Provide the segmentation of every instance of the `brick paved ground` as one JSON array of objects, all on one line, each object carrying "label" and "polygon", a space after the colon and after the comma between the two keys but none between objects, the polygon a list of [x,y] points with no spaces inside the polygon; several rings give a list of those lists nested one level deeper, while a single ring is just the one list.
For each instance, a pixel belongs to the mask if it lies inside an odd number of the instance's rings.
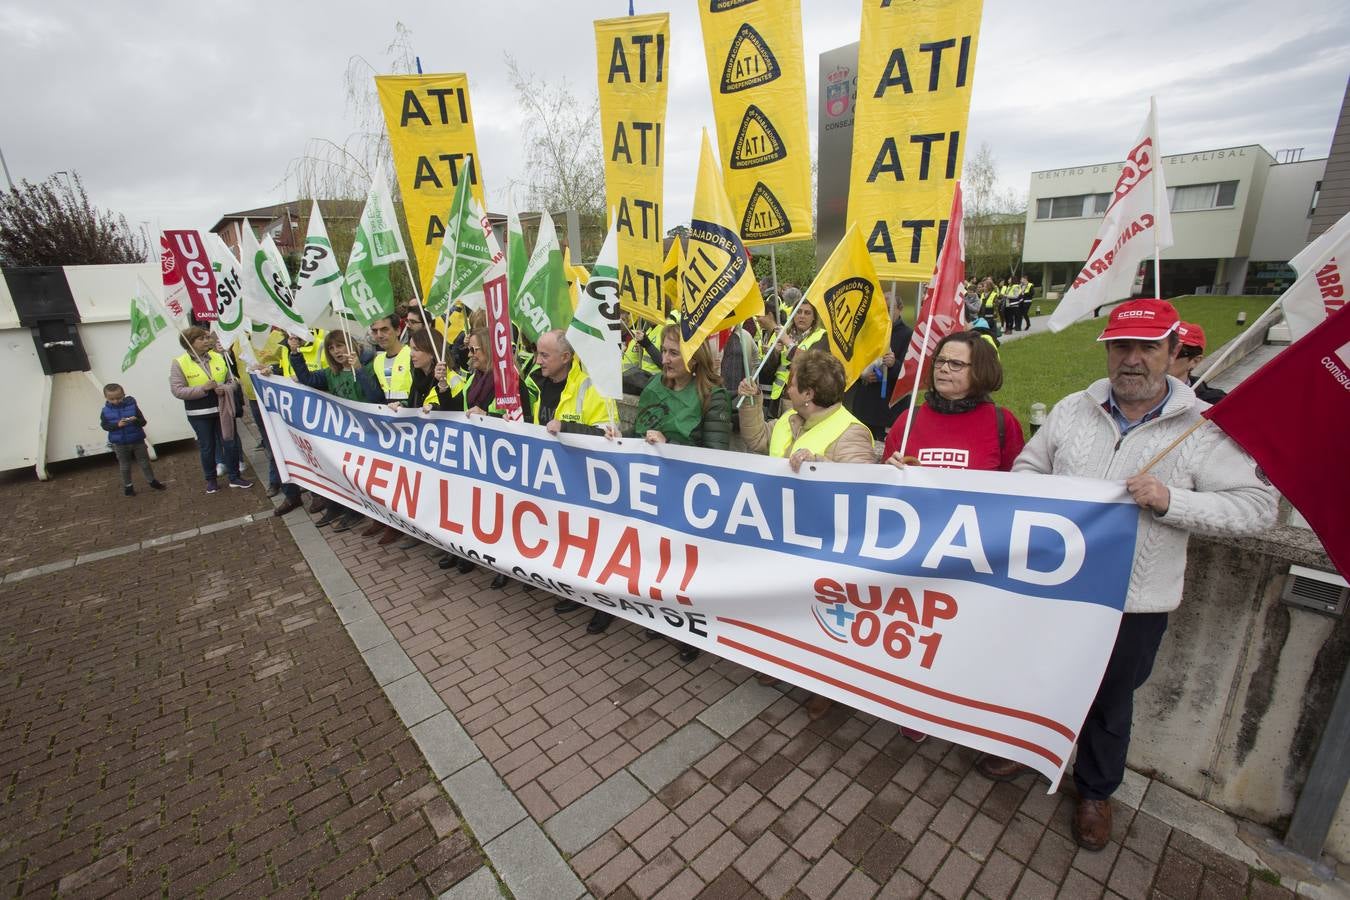
[{"label": "brick paved ground", "polygon": [[[122,495],[116,460],[110,455],[49,465],[50,482],[37,481],[30,469],[0,474],[0,493],[7,514],[0,518],[0,573],[15,571],[221,521],[268,508],[263,485],[255,483],[253,490],[225,489],[223,479],[218,494],[206,496],[195,442],[188,441],[160,447],[160,459],[152,463],[157,478],[169,488],[161,492],[145,488],[139,468],[133,467],[134,498]],[[256,482],[250,470],[245,475]]]},{"label": "brick paved ground", "polygon": [[[6,585],[0,605],[0,885],[6,895],[304,895],[433,896],[482,866],[482,857],[315,582],[281,520],[269,518],[257,523]],[[79,469],[48,485],[8,484],[1,491],[7,508],[48,529],[68,556],[74,542],[123,544],[129,529],[179,531],[261,506],[261,489],[207,497],[181,490],[191,453],[171,455],[161,469],[173,479],[168,495],[121,498],[107,472]],[[17,526],[11,519],[4,539],[8,547]],[[122,512],[142,504],[140,520]],[[25,508],[45,503],[44,517]]]},{"label": "brick paved ground", "polygon": [[[1029,776],[997,786],[973,771],[974,752],[933,739],[914,745],[891,725],[842,707],[814,724],[801,708],[807,694],[795,689],[765,709],[624,818],[569,857],[572,867],[595,895],[622,897],[1068,897],[1289,897],[1291,892],[1253,877],[1245,867],[1153,818],[1118,804],[1114,841],[1101,853],[1079,851],[1070,837],[1071,798],[1048,795]],[[680,664],[671,643],[645,640],[639,627],[618,622],[598,638],[584,634],[585,609],[560,618],[551,611],[553,597],[515,582],[500,592],[489,589],[490,573],[442,573],[428,549],[390,552],[355,534],[324,534],[400,642],[535,820],[542,824],[598,786],[633,782],[620,771],[754,676],[749,670],[707,654],[688,666]]]}]

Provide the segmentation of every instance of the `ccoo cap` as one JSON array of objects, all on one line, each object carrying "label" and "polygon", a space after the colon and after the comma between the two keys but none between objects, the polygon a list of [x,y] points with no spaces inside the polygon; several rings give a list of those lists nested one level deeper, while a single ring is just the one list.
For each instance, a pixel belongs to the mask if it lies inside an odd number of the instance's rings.
[{"label": "ccoo cap", "polygon": [[1136,340],[1155,341],[1164,338],[1181,324],[1175,308],[1167,301],[1155,298],[1128,301],[1119,305],[1111,311],[1107,326],[1097,340],[1101,341],[1122,340]]}]

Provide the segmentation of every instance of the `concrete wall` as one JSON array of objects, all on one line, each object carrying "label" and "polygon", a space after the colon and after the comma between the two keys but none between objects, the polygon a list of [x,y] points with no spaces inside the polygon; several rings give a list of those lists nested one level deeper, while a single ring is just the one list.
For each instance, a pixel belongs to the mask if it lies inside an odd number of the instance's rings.
[{"label": "concrete wall", "polygon": [[[1152,677],[1137,693],[1129,766],[1150,774],[1184,792],[1230,812],[1283,831],[1303,785],[1350,652],[1350,618],[1336,618],[1284,604],[1279,600],[1291,562],[1325,570],[1331,567],[1315,536],[1303,529],[1280,526],[1260,539],[1213,541],[1194,537],[1191,542],[1183,604],[1172,616]],[[1344,801],[1327,843],[1327,851],[1341,860],[1350,860],[1350,801]]]},{"label": "concrete wall", "polygon": [[[1238,180],[1236,200],[1232,208],[1179,212],[1172,216],[1175,246],[1163,252],[1163,259],[1217,259],[1247,256],[1268,168],[1275,160],[1259,145],[1163,157],[1165,180],[1169,187]],[[1102,217],[1050,220],[1037,220],[1036,209],[1038,198],[1112,192],[1123,165],[1122,161],[1031,173],[1023,260],[1028,263],[1083,261],[1101,223]]]},{"label": "concrete wall", "polygon": [[1322,179],[1327,163],[1326,158],[1271,166],[1251,246],[1250,258],[1262,262],[1284,262],[1291,259],[1306,246],[1311,218],[1309,214],[1316,183]]}]

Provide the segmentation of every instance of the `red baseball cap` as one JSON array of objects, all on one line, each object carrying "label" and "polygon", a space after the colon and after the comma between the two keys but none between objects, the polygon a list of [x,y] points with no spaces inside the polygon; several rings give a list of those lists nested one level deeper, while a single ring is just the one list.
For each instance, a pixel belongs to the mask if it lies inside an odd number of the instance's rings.
[{"label": "red baseball cap", "polygon": [[1177,331],[1182,345],[1198,347],[1203,350],[1206,342],[1205,335],[1202,328],[1198,324],[1186,322],[1180,322]]},{"label": "red baseball cap", "polygon": [[1128,301],[1117,306],[1110,313],[1107,326],[1097,341],[1134,340],[1157,341],[1165,337],[1178,327],[1180,320],[1176,309],[1167,301],[1155,298]]}]

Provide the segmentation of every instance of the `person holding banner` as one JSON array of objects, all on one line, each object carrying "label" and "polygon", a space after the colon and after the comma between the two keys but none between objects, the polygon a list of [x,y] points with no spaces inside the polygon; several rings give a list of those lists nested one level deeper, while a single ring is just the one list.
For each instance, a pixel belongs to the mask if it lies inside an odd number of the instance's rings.
[{"label": "person holding banner", "polygon": [[174,359],[170,366],[169,381],[171,395],[183,401],[189,422],[197,438],[207,494],[219,491],[216,468],[217,447],[222,449],[229,487],[247,489],[253,485],[240,476],[239,448],[234,428],[235,406],[235,384],[223,355],[213,348],[217,338],[205,328],[194,326],[185,330],[180,337],[180,343],[187,352]]},{"label": "person holding banner", "polygon": [[379,349],[369,366],[380,390],[379,402],[400,402],[408,398],[412,380],[411,350],[401,342],[399,324],[395,316],[389,315],[373,319],[369,325],[369,331],[372,339]]},{"label": "person holding banner", "polygon": [[542,334],[536,344],[536,368],[529,378],[536,398],[531,419],[535,424],[544,424],[549,433],[555,435],[561,432],[603,435],[605,423],[618,421],[613,402],[607,400],[595,389],[576,356],[562,329],[556,329]]},{"label": "person holding banner", "polygon": [[933,386],[915,410],[914,421],[905,439],[909,410],[901,411],[885,443],[882,459],[897,467],[912,464],[961,469],[1009,471],[1024,446],[1023,427],[1011,411],[992,402],[991,395],[1002,387],[1003,372],[997,352],[978,331],[963,331],[947,335],[938,344],[930,358],[927,382]]},{"label": "person holding banner", "polygon": [[[1120,627],[1103,676],[1078,737],[1074,779],[1080,797],[1071,827],[1080,847],[1101,850],[1112,836],[1111,796],[1122,783],[1130,737],[1133,692],[1148,679],[1171,612],[1181,603],[1189,532],[1223,536],[1259,533],[1275,523],[1276,493],[1248,455],[1219,429],[1198,429],[1204,407],[1187,384],[1167,374],[1180,349],[1177,311],[1163,299],[1140,299],[1117,305],[1098,341],[1105,343],[1107,377],[1060,401],[1014,463],[1013,471],[1121,481],[1139,509],[1138,533]],[[1008,780],[1020,774],[1020,764],[987,755],[976,764],[981,773],[994,780]]]},{"label": "person holding banner", "polygon": [[[467,381],[454,372],[448,373],[452,380],[448,385],[444,379],[447,370],[443,365],[437,367],[438,389],[447,399],[440,408],[464,411],[470,414],[499,418],[504,415],[497,405],[496,386],[494,377],[489,330],[484,326],[467,334],[465,345],[469,363]],[[527,419],[531,416],[532,396],[525,379],[521,379],[521,388],[519,395],[523,417]]]}]

